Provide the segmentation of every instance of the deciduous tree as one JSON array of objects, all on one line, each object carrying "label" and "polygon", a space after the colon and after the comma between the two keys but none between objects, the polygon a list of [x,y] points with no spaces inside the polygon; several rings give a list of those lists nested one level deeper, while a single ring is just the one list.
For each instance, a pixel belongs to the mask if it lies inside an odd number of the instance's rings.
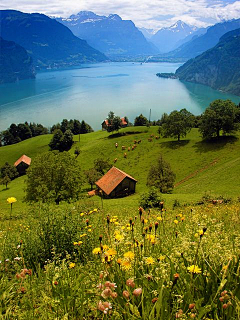
[{"label": "deciduous tree", "polygon": [[34,161],[29,168],[27,173],[26,188],[26,200],[29,201],[55,202],[57,205],[61,201],[77,200],[81,189],[82,181],[81,169],[77,160],[67,152],[60,153],[55,151],[56,152],[49,152],[42,154],[34,159]]},{"label": "deciduous tree", "polygon": [[146,126],[148,125],[148,121],[146,117],[141,114],[139,116],[135,118],[134,122],[134,126]]},{"label": "deciduous tree", "polygon": [[222,131],[223,135],[232,133],[238,129],[237,117],[238,115],[238,110],[235,104],[230,100],[223,100],[219,99],[214,101],[213,101],[203,114],[200,122],[199,129],[201,133],[203,138],[208,139],[214,137],[220,137]]},{"label": "deciduous tree", "polygon": [[181,137],[185,137],[186,135],[191,129],[193,125],[193,120],[194,118],[192,114],[185,109],[183,109],[179,111],[176,110],[170,113],[169,117],[164,116],[164,122],[162,126],[162,129],[161,134],[165,137],[170,137],[177,138],[179,142]]}]

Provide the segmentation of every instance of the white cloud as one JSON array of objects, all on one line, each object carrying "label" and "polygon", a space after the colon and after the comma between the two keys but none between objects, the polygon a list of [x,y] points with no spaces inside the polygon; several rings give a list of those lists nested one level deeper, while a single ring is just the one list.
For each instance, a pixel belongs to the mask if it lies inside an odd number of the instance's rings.
[{"label": "white cloud", "polygon": [[[240,17],[240,1],[228,0],[164,0],[116,0],[112,1],[108,0],[53,0],[49,1],[29,0],[1,0],[0,9],[13,9],[25,12],[38,12],[50,15],[62,16],[67,17],[82,10],[88,10],[103,15],[107,15],[111,13],[119,14],[124,19],[133,20],[137,26],[157,29],[161,27],[170,25],[178,20],[182,20],[187,23],[195,25],[200,27],[219,22],[224,19],[227,20]],[[166,15],[166,20],[163,19]]]}]

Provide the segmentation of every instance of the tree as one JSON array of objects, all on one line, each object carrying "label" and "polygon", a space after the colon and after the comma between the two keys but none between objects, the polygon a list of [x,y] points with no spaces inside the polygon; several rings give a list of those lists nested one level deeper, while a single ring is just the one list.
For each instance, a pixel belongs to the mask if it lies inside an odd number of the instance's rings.
[{"label": "tree", "polygon": [[161,155],[160,156],[156,165],[154,165],[150,168],[147,179],[147,185],[156,187],[162,193],[167,193],[171,191],[173,189],[174,185],[175,178],[175,174],[172,170],[169,163],[168,163],[163,159]]},{"label": "tree", "polygon": [[235,104],[230,100],[223,100],[220,99],[213,101],[203,114],[199,127],[201,133],[203,138],[208,139],[214,137],[220,137],[220,134],[222,131],[223,135],[231,133],[238,129],[237,118],[238,114],[238,110]]},{"label": "tree", "polygon": [[81,132],[81,124],[79,120],[74,119],[73,124],[73,129],[72,131],[74,135],[80,134]]},{"label": "tree", "polygon": [[70,150],[73,144],[73,135],[71,131],[71,130],[67,129],[69,130],[66,130],[62,138],[60,145],[60,150],[58,151],[66,151]]},{"label": "tree", "polygon": [[52,150],[59,150],[60,152],[61,148],[61,143],[63,138],[63,134],[61,130],[60,129],[56,129],[53,134],[53,137],[49,144],[49,146],[51,149]]},{"label": "tree", "polygon": [[19,138],[23,141],[24,140],[28,139],[32,137],[32,133],[28,125],[28,123],[20,123],[19,125],[18,123],[17,129]]},{"label": "tree", "polygon": [[139,116],[135,118],[134,122],[134,126],[146,126],[148,125],[148,121],[146,117],[144,117],[141,113]]},{"label": "tree", "polygon": [[89,124],[88,124],[83,120],[82,120],[80,128],[80,133],[83,134],[93,132],[93,130]]},{"label": "tree", "polygon": [[192,114],[185,109],[183,109],[179,111],[174,110],[176,111],[171,112],[169,116],[168,117],[164,116],[164,122],[162,126],[162,133],[163,137],[170,137],[177,138],[179,142],[181,137],[185,137],[186,135],[191,129],[193,125],[193,120],[194,118]]},{"label": "tree", "polygon": [[115,116],[114,112],[110,111],[108,114],[107,121],[108,121],[107,130],[109,132],[118,131],[121,127],[121,120],[119,116]]},{"label": "tree", "polygon": [[51,150],[66,151],[70,150],[70,149],[73,144],[73,135],[71,131],[70,130],[66,130],[64,134],[62,132],[60,129],[57,129],[54,133],[53,137],[49,144],[49,148],[50,146]]},{"label": "tree", "polygon": [[106,171],[107,171],[111,168],[111,164],[109,163],[109,159],[105,160],[102,158],[98,158],[94,160],[94,167],[98,173],[99,172],[102,175],[104,175]]},{"label": "tree", "polygon": [[91,168],[91,169],[85,171],[85,173],[87,180],[91,187],[91,191],[93,187],[93,186],[96,181],[100,179],[101,175],[95,168]]},{"label": "tree", "polygon": [[58,204],[63,201],[77,200],[81,189],[82,179],[80,166],[77,160],[67,152],[47,152],[36,157],[27,172],[26,189],[26,194],[25,201],[31,201],[54,202]]},{"label": "tree", "polygon": [[19,175],[17,170],[15,166],[12,165],[7,162],[1,167],[0,171],[1,177],[2,178],[4,178],[6,176],[11,180],[15,179]]},{"label": "tree", "polygon": [[6,190],[8,185],[11,181],[11,180],[7,175],[0,180],[0,181],[3,186],[4,184],[6,188]]}]

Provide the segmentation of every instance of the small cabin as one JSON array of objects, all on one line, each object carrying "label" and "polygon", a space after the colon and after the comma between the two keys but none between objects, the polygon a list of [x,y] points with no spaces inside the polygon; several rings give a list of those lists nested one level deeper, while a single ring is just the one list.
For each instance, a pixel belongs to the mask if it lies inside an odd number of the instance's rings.
[{"label": "small cabin", "polygon": [[[101,125],[102,125],[102,130],[107,130],[107,129],[109,125],[109,123],[107,119],[103,121]],[[121,120],[121,128],[127,127],[128,125],[128,124],[125,119],[125,117],[122,117]]]},{"label": "small cabin", "polygon": [[115,167],[112,167],[105,175],[96,182],[95,183],[98,189],[98,193],[101,192],[105,198],[115,198],[124,197],[129,195],[135,193],[136,186],[137,180],[121,170]]},{"label": "small cabin", "polygon": [[16,168],[19,174],[19,175],[23,175],[26,174],[26,170],[27,170],[31,163],[31,158],[25,155],[22,155],[14,164],[14,165]]}]

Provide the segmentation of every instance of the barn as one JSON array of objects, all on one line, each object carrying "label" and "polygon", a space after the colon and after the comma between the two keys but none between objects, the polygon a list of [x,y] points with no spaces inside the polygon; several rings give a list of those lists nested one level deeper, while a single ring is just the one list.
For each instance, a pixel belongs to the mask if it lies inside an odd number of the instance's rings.
[{"label": "barn", "polygon": [[137,180],[121,170],[115,167],[112,167],[104,176],[95,183],[98,187],[98,191],[102,191],[104,197],[107,198],[113,198],[124,197],[130,195],[130,194],[135,193],[135,191]]},{"label": "barn", "polygon": [[14,165],[16,168],[19,174],[20,175],[24,175],[26,173],[26,169],[30,166],[31,162],[31,158],[25,155],[22,155],[14,164]]}]

